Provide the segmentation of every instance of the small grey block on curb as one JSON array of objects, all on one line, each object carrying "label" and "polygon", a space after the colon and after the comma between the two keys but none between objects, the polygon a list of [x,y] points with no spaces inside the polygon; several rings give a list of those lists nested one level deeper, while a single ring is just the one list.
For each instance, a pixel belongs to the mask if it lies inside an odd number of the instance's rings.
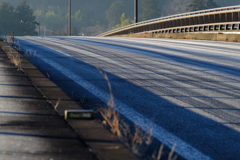
[{"label": "small grey block on curb", "polygon": [[65,110],[64,114],[64,118],[67,119],[94,119],[94,111],[92,110]]}]

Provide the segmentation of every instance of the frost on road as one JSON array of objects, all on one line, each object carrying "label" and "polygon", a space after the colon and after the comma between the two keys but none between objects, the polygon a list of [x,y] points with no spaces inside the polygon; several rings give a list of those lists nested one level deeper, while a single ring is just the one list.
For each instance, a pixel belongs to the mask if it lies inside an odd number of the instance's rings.
[{"label": "frost on road", "polygon": [[170,147],[175,143],[177,144],[176,151],[178,154],[187,159],[234,159],[240,159],[240,56],[240,45],[236,43],[205,41],[158,39],[105,38],[88,37],[18,37],[17,41],[20,45],[21,49],[37,53],[28,57],[40,70],[50,75],[51,79],[73,98],[83,97],[87,99],[91,102],[108,102],[108,88],[106,82],[96,68],[103,70],[108,74],[113,90],[115,101],[115,108],[128,119],[145,129],[149,124],[153,129],[153,136]]}]

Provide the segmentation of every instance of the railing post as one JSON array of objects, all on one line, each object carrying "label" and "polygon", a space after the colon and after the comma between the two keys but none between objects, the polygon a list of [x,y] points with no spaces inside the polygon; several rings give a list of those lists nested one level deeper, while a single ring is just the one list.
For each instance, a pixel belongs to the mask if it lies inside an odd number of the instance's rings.
[{"label": "railing post", "polygon": [[217,18],[216,17],[216,22],[220,22],[220,14],[217,14],[216,16]]},{"label": "railing post", "polygon": [[238,21],[240,21],[240,12],[238,12]]}]

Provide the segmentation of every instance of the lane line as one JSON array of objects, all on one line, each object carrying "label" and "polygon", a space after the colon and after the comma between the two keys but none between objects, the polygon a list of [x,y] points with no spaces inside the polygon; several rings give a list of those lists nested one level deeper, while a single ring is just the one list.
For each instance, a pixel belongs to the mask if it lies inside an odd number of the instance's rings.
[{"label": "lane line", "polygon": [[[182,140],[151,121],[151,120],[147,119],[141,114],[137,112],[133,109],[128,106],[117,99],[115,99],[115,107],[119,113],[120,113],[130,120],[134,119],[135,121],[134,122],[144,130],[149,133],[149,125],[151,124],[152,131],[152,135],[160,141],[162,142],[170,148],[176,143],[177,145],[175,150],[178,154],[187,159],[192,160],[197,160],[202,159],[207,160],[211,160],[211,158],[193,147]],[[77,75],[54,61],[45,58],[38,55],[35,56],[40,59],[54,68],[59,71],[66,76],[71,79],[79,85],[81,86],[97,97],[102,101],[106,103],[108,102],[108,100],[109,94],[103,91],[95,86],[84,80],[81,76]]]}]

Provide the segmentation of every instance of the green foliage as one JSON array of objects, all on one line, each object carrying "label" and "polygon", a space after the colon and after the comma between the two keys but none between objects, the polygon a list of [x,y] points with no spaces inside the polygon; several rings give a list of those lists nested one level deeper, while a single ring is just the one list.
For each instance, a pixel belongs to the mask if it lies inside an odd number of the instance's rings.
[{"label": "green foliage", "polygon": [[109,22],[109,26],[113,26],[120,23],[120,19],[118,18],[123,14],[124,10],[123,12],[124,6],[124,2],[120,0],[113,2],[110,7],[107,11],[106,13],[106,17]]},{"label": "green foliage", "polygon": [[217,3],[213,0],[207,0],[206,3],[206,7],[207,9],[216,8],[218,7]]},{"label": "green foliage", "polygon": [[142,0],[141,3],[141,7],[143,11],[141,15],[140,14],[140,18],[143,22],[143,20],[147,20],[160,17],[160,10],[158,8],[158,4],[159,0]]},{"label": "green foliage", "polygon": [[133,21],[129,20],[131,19],[126,18],[126,14],[124,13],[123,13],[120,18],[120,21],[121,23],[111,28],[114,29],[128,25],[133,23]]},{"label": "green foliage", "polygon": [[76,13],[75,11],[74,18],[77,22],[78,21],[82,21],[82,14],[80,10],[79,9]]},{"label": "green foliage", "polygon": [[79,35],[78,31],[79,32],[77,28],[74,26],[72,28],[72,35],[74,36],[78,36]]},{"label": "green foliage", "polygon": [[191,11],[195,11],[207,9],[214,8],[218,7],[218,6],[214,0],[192,0],[191,4],[187,6],[186,11],[191,12]]},{"label": "green foliage", "polygon": [[205,2],[205,0],[192,0],[191,4],[187,6],[186,11],[190,12],[193,11],[203,10],[206,9]]},{"label": "green foliage", "polygon": [[[33,12],[28,5],[27,5],[25,0],[24,0],[17,6],[16,10],[10,3],[6,2],[2,2],[0,6],[0,25],[1,23],[0,30],[0,34],[5,35],[10,35],[14,30],[15,34],[16,35],[37,35],[37,32],[35,32],[36,27],[35,24],[31,23],[35,21],[35,17],[33,14]],[[21,23],[21,19],[22,20],[28,23]]]},{"label": "green foliage", "polygon": [[[74,26],[74,34],[95,35],[113,28],[120,27],[126,25],[131,24],[133,19],[134,1],[132,0],[72,0],[72,26]],[[41,32],[47,35],[66,35],[68,22],[68,0],[29,0],[24,4],[31,7],[30,8],[24,7],[34,11],[33,15],[37,18],[33,21],[41,22]],[[139,20],[147,20],[160,17],[161,14],[165,16],[172,14],[181,13],[185,12],[186,4],[191,3],[187,9],[190,11],[217,7],[216,3],[212,0],[143,0],[139,0]],[[0,19],[1,24],[0,29],[0,34],[11,34],[12,31],[15,31],[15,35],[37,35],[37,32],[34,33],[27,30],[17,33],[16,26],[20,28],[24,27],[25,29],[27,24],[15,24],[16,19],[15,11],[19,4],[23,0],[0,0],[0,3],[4,1],[5,5],[1,10],[8,10],[1,12],[0,17],[5,17]],[[239,0],[233,0],[226,2],[226,0],[215,0],[220,6],[227,5],[235,5],[239,4]],[[27,23],[31,26],[36,27],[36,25]],[[13,24],[15,25],[8,25],[8,23]],[[28,15],[32,15],[30,11]],[[12,10],[8,7],[12,7]],[[32,18],[26,18],[26,20]],[[5,13],[9,14],[4,15]]]},{"label": "green foliage", "polygon": [[[15,34],[18,35],[36,35],[35,28],[36,30],[36,27],[34,23],[31,22],[35,22],[35,16],[33,14],[33,10],[27,5],[25,0],[23,0],[17,7],[15,11],[16,17],[15,17],[18,24],[18,29],[15,30]],[[23,21],[24,21],[24,23],[20,22]]]},{"label": "green foliage", "polygon": [[14,17],[15,19],[14,7],[10,5],[12,4],[6,2],[2,2],[2,4],[0,6],[0,34],[3,35],[1,34],[6,34],[10,35],[15,28],[14,29],[14,24],[16,24]]},{"label": "green foliage", "polygon": [[55,27],[53,26],[60,25],[61,25],[61,21],[63,18],[55,13],[54,11],[48,11],[45,15],[45,19],[42,20],[42,23],[47,23],[48,25],[48,29],[52,29]]}]

